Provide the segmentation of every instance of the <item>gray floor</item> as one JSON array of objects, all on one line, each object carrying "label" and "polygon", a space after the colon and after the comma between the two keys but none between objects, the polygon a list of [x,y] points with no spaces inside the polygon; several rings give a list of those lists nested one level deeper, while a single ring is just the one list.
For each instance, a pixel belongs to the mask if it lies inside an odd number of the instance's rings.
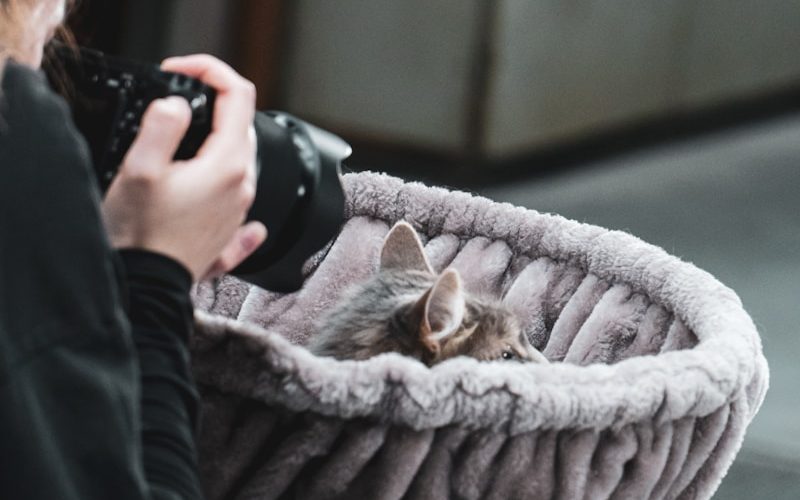
[{"label": "gray floor", "polygon": [[480,193],[489,197],[546,212],[554,212],[577,220],[630,232],[710,272],[737,292],[760,330],[771,373],[771,385],[764,404],[750,428],[739,457],[714,498],[721,499],[800,499],[800,352],[800,241],[800,117],[792,117],[719,133],[701,138],[633,154],[555,177],[488,188]]}]

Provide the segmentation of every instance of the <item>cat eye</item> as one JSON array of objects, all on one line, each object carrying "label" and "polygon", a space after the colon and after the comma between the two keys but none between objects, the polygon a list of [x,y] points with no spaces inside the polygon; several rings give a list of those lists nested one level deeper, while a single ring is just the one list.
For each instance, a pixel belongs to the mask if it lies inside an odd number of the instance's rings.
[{"label": "cat eye", "polygon": [[517,358],[516,353],[511,350],[504,350],[501,355],[502,359],[505,360],[512,360]]}]

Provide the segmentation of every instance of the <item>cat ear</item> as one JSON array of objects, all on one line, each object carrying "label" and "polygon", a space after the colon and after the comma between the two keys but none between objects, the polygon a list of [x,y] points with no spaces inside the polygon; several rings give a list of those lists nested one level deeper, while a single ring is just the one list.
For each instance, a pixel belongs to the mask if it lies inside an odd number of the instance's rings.
[{"label": "cat ear", "polygon": [[439,353],[442,341],[457,331],[461,325],[465,311],[465,301],[462,284],[457,271],[449,268],[439,277],[434,285],[420,300],[423,310],[420,328],[421,339],[424,345],[434,353]]},{"label": "cat ear", "polygon": [[401,221],[395,224],[386,237],[382,248],[380,262],[380,270],[392,270],[405,271],[414,270],[426,272],[433,274],[433,271],[425,255],[422,244],[415,230],[406,222]]}]

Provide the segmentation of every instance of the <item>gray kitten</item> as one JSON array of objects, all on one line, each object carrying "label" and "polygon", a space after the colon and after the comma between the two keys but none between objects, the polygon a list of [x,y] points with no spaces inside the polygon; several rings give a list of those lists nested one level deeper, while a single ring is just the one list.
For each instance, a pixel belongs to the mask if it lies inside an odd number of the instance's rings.
[{"label": "gray kitten", "polygon": [[511,360],[547,363],[546,358],[532,346],[520,328],[514,315],[497,302],[478,299],[465,293],[457,270],[449,269],[437,276],[428,262],[421,243],[414,229],[403,221],[394,226],[385,239],[381,254],[379,272],[365,283],[350,291],[321,321],[317,334],[307,346],[315,355],[346,359],[363,360],[384,352],[394,351],[418,359],[428,366],[456,356],[469,356],[482,360]]}]

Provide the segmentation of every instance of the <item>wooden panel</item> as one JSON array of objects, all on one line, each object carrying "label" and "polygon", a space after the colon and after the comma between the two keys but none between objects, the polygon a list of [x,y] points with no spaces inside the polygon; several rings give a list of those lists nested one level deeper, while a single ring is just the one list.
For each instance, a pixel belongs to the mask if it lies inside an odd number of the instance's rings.
[{"label": "wooden panel", "polygon": [[258,105],[259,109],[279,107],[282,99],[281,78],[281,71],[284,61],[282,57],[282,49],[284,45],[284,28],[286,21],[288,8],[283,0],[241,0],[238,4],[238,10],[233,17],[236,28],[232,63],[241,74],[253,82],[258,87]]}]

